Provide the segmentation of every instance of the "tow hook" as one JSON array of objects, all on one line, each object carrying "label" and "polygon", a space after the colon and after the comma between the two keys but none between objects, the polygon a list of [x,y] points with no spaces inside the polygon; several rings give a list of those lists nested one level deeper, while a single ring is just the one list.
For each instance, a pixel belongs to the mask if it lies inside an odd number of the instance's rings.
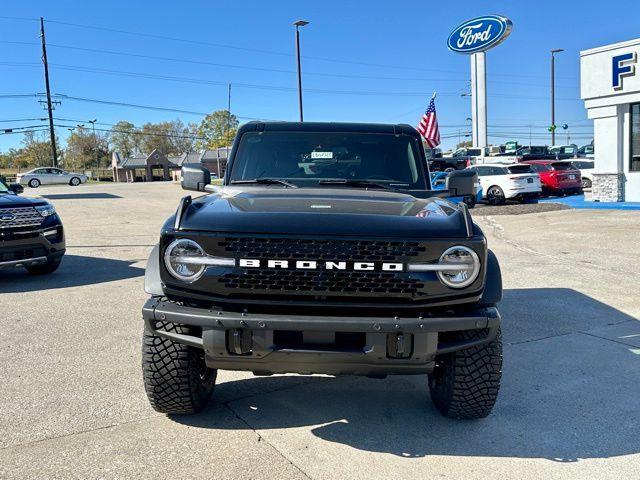
[{"label": "tow hook", "polygon": [[387,335],[387,357],[390,358],[406,359],[411,357],[413,346],[413,334],[395,333]]},{"label": "tow hook", "polygon": [[230,354],[243,355],[251,354],[252,350],[252,334],[250,330],[244,329],[232,329],[227,331],[227,348]]}]

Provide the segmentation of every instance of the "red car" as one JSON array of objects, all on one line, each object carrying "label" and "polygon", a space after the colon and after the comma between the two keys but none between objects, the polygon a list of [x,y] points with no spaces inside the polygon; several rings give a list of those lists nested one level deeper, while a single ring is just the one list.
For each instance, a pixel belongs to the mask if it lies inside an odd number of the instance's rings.
[{"label": "red car", "polygon": [[543,192],[547,194],[559,195],[577,193],[581,193],[581,175],[579,170],[574,167],[571,163],[551,160],[526,160],[521,162],[531,165],[533,171],[539,174],[542,185]]}]

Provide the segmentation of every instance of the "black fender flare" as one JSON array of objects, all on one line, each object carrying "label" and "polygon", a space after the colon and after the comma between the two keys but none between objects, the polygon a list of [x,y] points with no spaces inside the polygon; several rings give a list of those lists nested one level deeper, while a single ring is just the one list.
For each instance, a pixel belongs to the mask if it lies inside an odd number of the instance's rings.
[{"label": "black fender flare", "polygon": [[152,295],[164,295],[160,274],[160,266],[159,246],[157,243],[152,250],[149,256],[145,272],[144,287],[146,293]]},{"label": "black fender flare", "polygon": [[501,301],[503,288],[502,285],[502,279],[500,266],[497,257],[490,249],[487,254],[486,278],[484,291],[480,302],[480,306],[494,306]]}]

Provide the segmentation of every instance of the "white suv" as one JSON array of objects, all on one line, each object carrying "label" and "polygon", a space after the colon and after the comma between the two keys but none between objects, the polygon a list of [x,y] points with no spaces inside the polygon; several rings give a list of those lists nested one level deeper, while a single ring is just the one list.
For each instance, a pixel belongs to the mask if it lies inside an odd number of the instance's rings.
[{"label": "white suv", "polygon": [[541,193],[541,184],[539,175],[533,172],[528,164],[486,164],[469,167],[477,172],[479,181],[482,187],[484,200],[491,204],[496,205],[504,203],[507,199],[516,200],[522,202],[538,199]]}]

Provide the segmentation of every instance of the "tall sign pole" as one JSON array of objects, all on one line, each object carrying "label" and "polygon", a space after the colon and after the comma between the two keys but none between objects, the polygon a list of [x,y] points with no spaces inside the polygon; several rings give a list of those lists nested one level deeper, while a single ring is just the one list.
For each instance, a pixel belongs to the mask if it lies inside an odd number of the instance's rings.
[{"label": "tall sign pole", "polygon": [[505,17],[497,15],[488,15],[469,20],[458,26],[450,35],[447,42],[449,49],[457,53],[470,55],[472,114],[472,142],[474,147],[483,148],[488,145],[487,114],[486,69],[486,50],[498,45],[508,37],[512,29],[512,22]]},{"label": "tall sign pole", "polygon": [[471,63],[471,86],[472,108],[472,141],[474,147],[483,148],[487,146],[487,110],[486,77],[486,56],[485,52],[479,52],[471,55],[470,59]]},{"label": "tall sign pole", "polygon": [[49,120],[50,140],[52,155],[52,163],[53,167],[57,167],[58,165],[57,153],[55,135],[53,119],[51,95],[48,68],[44,23],[43,17],[40,17],[40,26],[42,50],[42,59],[44,67],[45,83],[46,89],[47,107]]}]

